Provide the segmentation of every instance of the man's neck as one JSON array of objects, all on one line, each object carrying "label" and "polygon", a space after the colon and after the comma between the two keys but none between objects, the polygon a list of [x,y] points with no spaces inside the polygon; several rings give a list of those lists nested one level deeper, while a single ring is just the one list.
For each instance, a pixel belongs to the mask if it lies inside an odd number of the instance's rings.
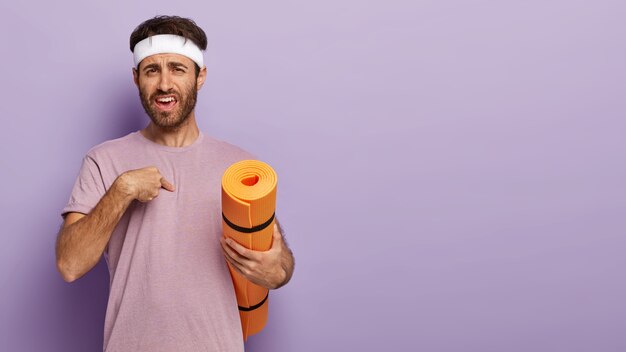
[{"label": "man's neck", "polygon": [[174,147],[184,147],[192,144],[199,136],[199,131],[193,113],[182,125],[175,129],[165,129],[157,126],[152,122],[145,128],[139,132],[145,137],[154,142],[165,146]]}]

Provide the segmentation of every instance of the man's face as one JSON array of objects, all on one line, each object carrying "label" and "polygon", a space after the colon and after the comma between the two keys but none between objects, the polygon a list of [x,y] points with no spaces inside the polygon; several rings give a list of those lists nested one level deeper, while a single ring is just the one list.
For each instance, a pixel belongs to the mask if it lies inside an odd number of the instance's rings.
[{"label": "man's face", "polygon": [[156,54],[148,57],[141,61],[138,68],[133,71],[135,83],[138,87],[142,105],[154,124],[164,129],[175,130],[185,122],[195,108],[197,92],[204,82],[206,75],[206,68],[201,70],[200,75],[196,78],[194,61],[184,56],[176,54]]}]

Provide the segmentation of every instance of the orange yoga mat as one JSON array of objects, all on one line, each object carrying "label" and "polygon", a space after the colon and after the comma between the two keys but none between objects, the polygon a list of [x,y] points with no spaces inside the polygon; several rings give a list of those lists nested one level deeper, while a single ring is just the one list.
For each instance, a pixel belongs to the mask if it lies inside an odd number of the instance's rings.
[{"label": "orange yoga mat", "polygon": [[[268,164],[254,160],[244,160],[231,165],[225,172],[222,178],[222,197],[223,233],[225,237],[233,239],[245,247],[259,251],[267,251],[271,248],[275,217],[277,174]],[[249,281],[233,269],[228,262],[235,289],[243,331],[244,341],[250,335],[260,332],[266,324],[268,313],[268,290]]]}]

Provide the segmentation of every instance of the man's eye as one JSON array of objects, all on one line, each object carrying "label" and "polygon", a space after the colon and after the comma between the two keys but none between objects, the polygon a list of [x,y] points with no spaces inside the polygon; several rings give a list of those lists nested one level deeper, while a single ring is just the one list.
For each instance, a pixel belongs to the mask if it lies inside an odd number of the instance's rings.
[{"label": "man's eye", "polygon": [[180,72],[184,73],[185,72],[184,69],[180,68],[179,68],[174,69],[178,72]]}]

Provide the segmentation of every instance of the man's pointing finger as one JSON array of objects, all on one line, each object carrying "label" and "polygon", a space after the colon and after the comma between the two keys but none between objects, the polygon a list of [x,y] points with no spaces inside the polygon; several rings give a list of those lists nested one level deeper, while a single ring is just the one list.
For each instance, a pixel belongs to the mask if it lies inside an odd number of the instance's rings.
[{"label": "man's pointing finger", "polygon": [[171,192],[173,192],[175,189],[174,185],[172,184],[163,177],[160,179],[162,187],[163,188]]}]

